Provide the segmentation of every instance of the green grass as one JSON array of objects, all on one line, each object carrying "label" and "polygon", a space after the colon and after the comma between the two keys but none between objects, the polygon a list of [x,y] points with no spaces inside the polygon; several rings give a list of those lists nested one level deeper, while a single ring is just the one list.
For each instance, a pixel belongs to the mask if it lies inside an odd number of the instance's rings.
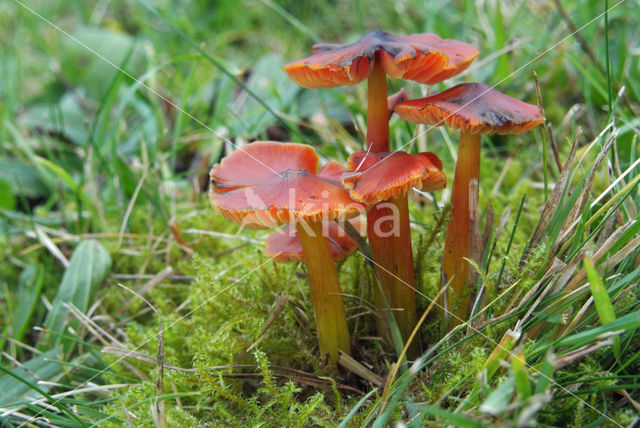
[{"label": "green grass", "polygon": [[[401,421],[408,425],[498,426],[502,425],[629,426],[638,413],[631,400],[640,401],[640,294],[639,183],[640,73],[638,0],[610,1],[605,22],[605,2],[590,0],[562,1],[565,18],[554,1],[447,2],[407,0],[391,2],[196,1],[190,2],[111,1],[24,3],[10,0],[0,3],[0,281],[0,426],[36,426],[36,416],[55,426],[383,426]],[[347,42],[376,27],[397,34],[432,32],[476,45],[482,54],[466,73],[428,90],[437,91],[463,81],[484,81],[517,98],[536,104],[535,70],[550,132],[540,129],[521,136],[484,138],[480,207],[482,225],[494,212],[476,291],[485,293],[469,325],[445,332],[435,312],[429,313],[419,333],[424,354],[387,384],[377,385],[347,370],[327,378],[317,355],[313,318],[302,266],[270,263],[261,251],[265,232],[241,231],[212,210],[206,197],[207,170],[236,145],[269,138],[313,144],[323,158],[342,161],[363,144],[366,85],[326,90],[302,90],[281,71],[282,65],[307,55],[314,41]],[[353,357],[383,379],[397,359],[392,345],[375,338],[369,266],[360,254],[351,255],[340,267],[351,332],[356,338]],[[435,201],[417,195],[411,203],[420,313],[438,292],[445,224],[439,223],[449,197],[449,189],[434,194]],[[452,178],[457,133],[413,127],[394,117],[391,123],[392,145],[437,153]],[[155,311],[118,283],[146,295],[163,322],[164,390],[157,385],[158,321]],[[426,89],[416,83],[391,80],[390,92],[404,87],[414,99]],[[585,44],[570,34],[577,27]]]}]

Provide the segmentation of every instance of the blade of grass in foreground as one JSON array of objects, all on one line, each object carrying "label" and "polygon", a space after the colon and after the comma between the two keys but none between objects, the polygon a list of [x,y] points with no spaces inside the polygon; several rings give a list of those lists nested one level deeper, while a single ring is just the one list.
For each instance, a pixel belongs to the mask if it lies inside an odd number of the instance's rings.
[{"label": "blade of grass in foreground", "polygon": [[[602,325],[606,325],[616,320],[615,312],[610,298],[602,279],[589,259],[585,257],[583,261],[587,277],[589,280],[591,293],[592,293],[594,303]],[[619,337],[616,337],[613,347],[614,354],[617,360],[620,361],[620,341]]]},{"label": "blade of grass in foreground", "polygon": [[[108,273],[111,265],[111,259],[109,254],[103,246],[96,241],[83,241],[76,249],[71,257],[70,264],[65,273],[59,286],[58,291],[44,325],[47,329],[57,333],[62,333],[67,325],[66,317],[69,311],[63,303],[72,303],[84,312],[89,308],[91,297]],[[59,336],[52,335],[49,339],[49,346],[55,346],[62,342]],[[67,352],[73,346],[71,342],[63,340],[63,346]]]}]

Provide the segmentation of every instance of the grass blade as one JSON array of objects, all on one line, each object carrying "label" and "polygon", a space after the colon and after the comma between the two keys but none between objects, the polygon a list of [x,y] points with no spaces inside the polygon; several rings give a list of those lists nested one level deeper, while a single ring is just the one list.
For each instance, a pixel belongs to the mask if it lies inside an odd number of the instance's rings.
[{"label": "grass blade", "polygon": [[[601,324],[604,326],[616,320],[615,311],[606,287],[591,261],[585,257],[583,261],[590,287],[591,292],[596,310],[600,318]],[[620,360],[620,338],[616,336],[613,348],[616,359]]]},{"label": "grass blade", "polygon": [[[102,245],[95,241],[83,241],[76,249],[71,257],[70,264],[65,272],[50,311],[44,324],[47,329],[55,333],[63,332],[67,324],[66,317],[69,311],[63,304],[71,303],[84,312],[88,309],[91,298],[108,273],[111,265],[111,258]],[[52,335],[49,339],[49,346],[55,346],[61,342],[60,336]],[[63,345],[66,351],[72,347],[72,342],[64,340]]]}]

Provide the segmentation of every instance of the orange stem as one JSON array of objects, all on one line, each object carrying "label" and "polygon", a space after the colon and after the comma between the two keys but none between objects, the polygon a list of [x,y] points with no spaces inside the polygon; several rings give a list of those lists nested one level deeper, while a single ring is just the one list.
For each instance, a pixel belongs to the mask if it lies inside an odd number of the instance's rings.
[{"label": "orange stem", "polygon": [[367,146],[373,152],[390,152],[389,139],[389,114],[387,102],[387,86],[386,75],[384,69],[376,64],[374,59],[373,71],[368,79],[368,99],[367,122]]},{"label": "orange stem", "polygon": [[[410,233],[407,195],[378,203],[367,213],[368,235],[373,256],[386,298],[388,304],[393,310],[393,314],[404,340],[408,340],[416,321],[416,313],[413,262]],[[371,75],[368,79],[367,142],[367,147],[373,152],[389,152],[389,113],[387,101],[387,83],[385,70],[377,64],[375,59]],[[383,314],[387,314],[387,307],[377,287],[375,287],[376,305]],[[415,342],[409,350],[409,358],[416,357],[418,349]]]},{"label": "orange stem", "polygon": [[[404,340],[409,338],[416,322],[416,300],[415,296],[413,263],[409,224],[408,202],[406,194],[377,204],[367,213],[367,224],[369,240],[373,256],[381,282],[382,291],[378,286],[373,289],[377,308],[383,314],[389,315],[387,309],[388,305]],[[417,356],[418,348],[416,341],[410,346],[408,354],[410,358]],[[380,292],[384,292],[384,298]]]},{"label": "orange stem", "polygon": [[350,355],[350,342],[345,311],[335,264],[330,251],[329,243],[323,235],[321,222],[308,222],[303,224],[299,222],[296,226],[303,250],[308,272],[312,304],[317,328],[320,351],[323,356],[328,355],[328,365],[336,368],[340,350]]},{"label": "orange stem", "polygon": [[446,235],[444,253],[442,263],[442,285],[450,284],[447,296],[447,318],[451,318],[451,323],[456,326],[467,319],[470,295],[468,287],[471,281],[471,266],[464,258],[474,259],[477,263],[479,257],[475,240],[477,232],[477,207],[481,138],[480,134],[471,134],[461,131],[460,142],[451,198],[452,212]]}]

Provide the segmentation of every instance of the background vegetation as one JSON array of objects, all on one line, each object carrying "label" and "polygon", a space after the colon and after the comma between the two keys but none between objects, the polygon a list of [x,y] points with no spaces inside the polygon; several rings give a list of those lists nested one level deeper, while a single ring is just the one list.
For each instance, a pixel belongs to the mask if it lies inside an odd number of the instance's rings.
[{"label": "background vegetation", "polygon": [[[399,420],[408,425],[482,425],[627,426],[637,417],[640,383],[639,228],[640,28],[637,23],[638,0],[450,1],[185,1],[109,0],[42,2],[0,2],[0,312],[0,426],[310,426],[383,426]],[[236,146],[260,138],[311,143],[324,157],[343,161],[363,144],[366,85],[330,90],[302,90],[281,71],[282,64],[306,56],[313,42],[348,42],[378,27],[395,34],[431,32],[477,45],[482,55],[465,73],[431,89],[409,82],[391,81],[392,90],[405,86],[412,98],[465,81],[483,81],[515,97],[537,104],[535,71],[548,126],[523,136],[484,138],[480,204],[487,248],[477,286],[487,297],[475,310],[473,323],[445,332],[435,311],[430,312],[421,330],[422,359],[395,372],[396,352],[376,334],[369,293],[370,271],[360,254],[354,254],[340,268],[354,338],[354,356],[364,375],[347,368],[333,378],[325,377],[316,355],[313,321],[302,266],[270,264],[261,252],[264,233],[239,230],[211,210],[206,194],[208,168]],[[411,204],[421,312],[437,292],[448,192],[416,195]],[[452,177],[457,134],[441,129],[416,128],[394,118],[391,127],[392,143],[409,151],[435,151]],[[165,362],[163,382],[158,382],[157,356]]]}]

